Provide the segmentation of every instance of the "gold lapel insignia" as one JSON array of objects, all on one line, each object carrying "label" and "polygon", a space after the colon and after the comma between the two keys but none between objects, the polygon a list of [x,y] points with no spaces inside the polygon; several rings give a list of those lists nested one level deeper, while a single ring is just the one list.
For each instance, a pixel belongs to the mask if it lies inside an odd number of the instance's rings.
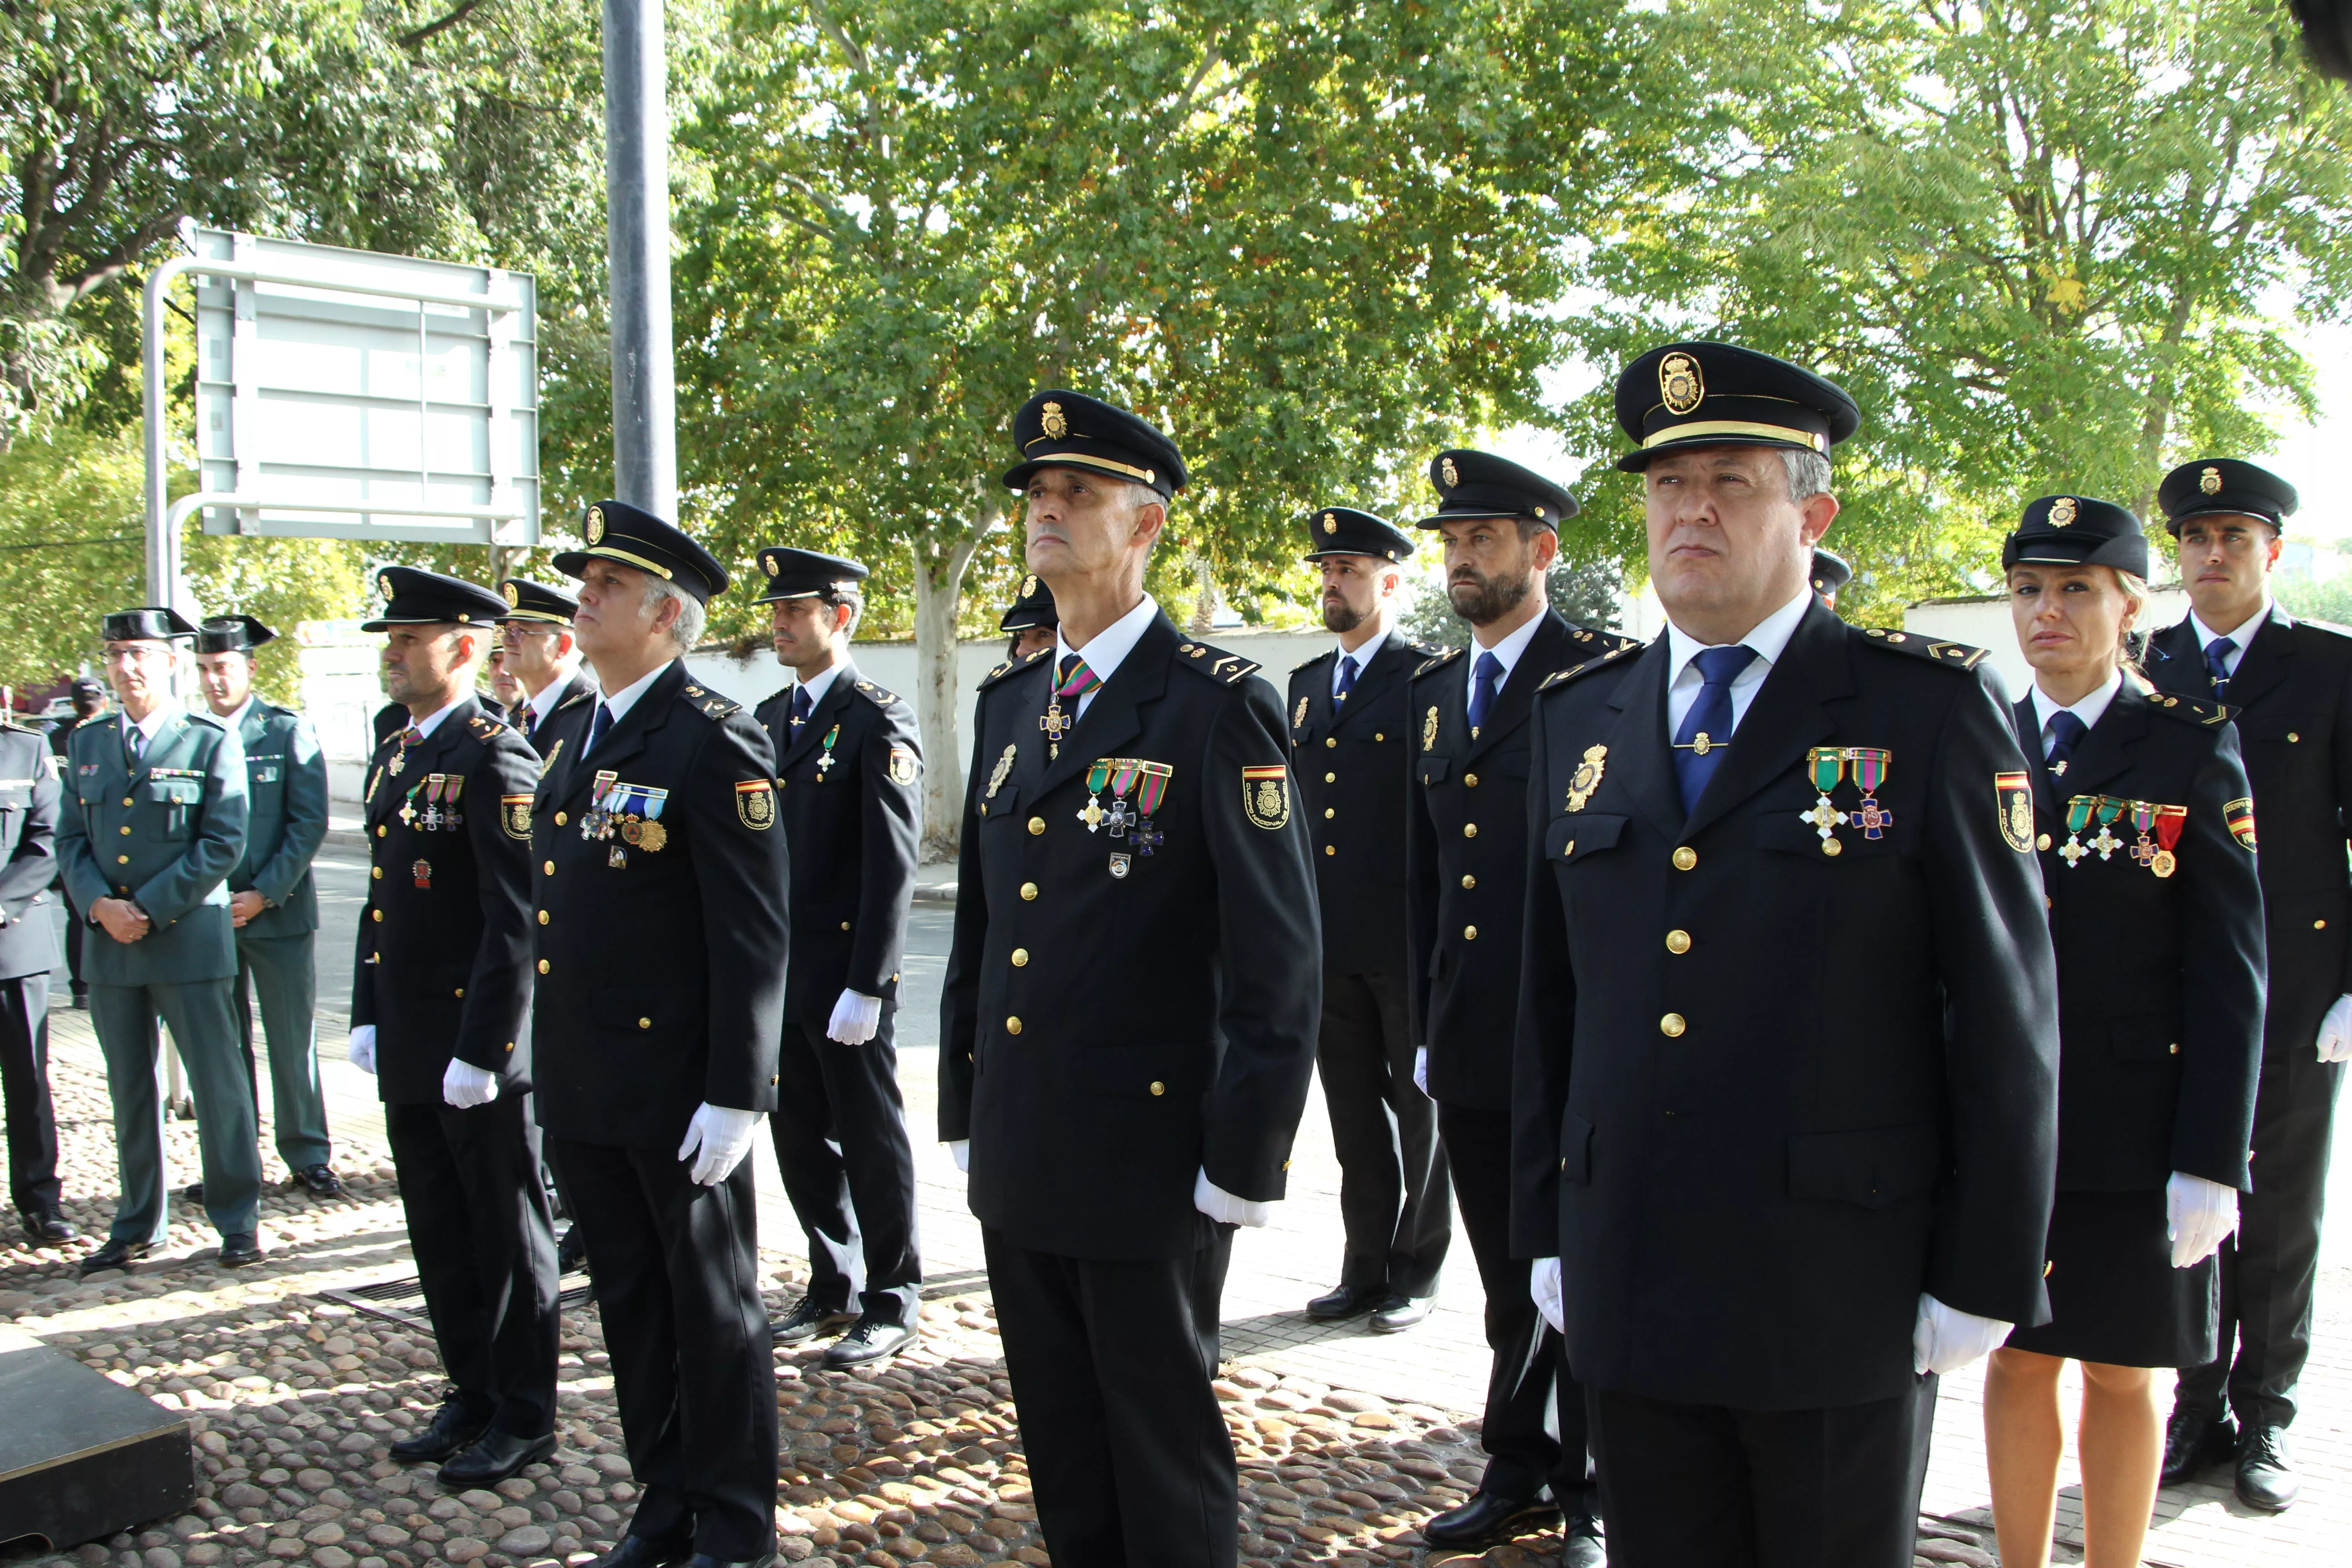
[{"label": "gold lapel insignia", "polygon": [[530,795],[501,795],[501,820],[503,828],[509,837],[528,842],[531,835],[531,822],[533,796]]},{"label": "gold lapel insignia", "polygon": [[2209,495],[2218,494],[2222,487],[2222,479],[2217,467],[2207,466],[2201,471],[2199,482],[2200,492]]},{"label": "gold lapel insignia", "polygon": [[1248,822],[1262,829],[1277,830],[1286,826],[1290,818],[1286,766],[1279,764],[1242,768],[1244,812]]},{"label": "gold lapel insignia", "polygon": [[987,792],[987,798],[994,798],[1010,773],[1015,763],[1017,752],[1017,744],[1007,744],[992,773]]},{"label": "gold lapel insignia", "polygon": [[1433,749],[1439,727],[1439,708],[1433,704],[1427,710],[1422,738],[1422,747],[1424,752]]},{"label": "gold lapel insignia", "polygon": [[564,742],[564,738],[558,738],[545,758],[541,763],[538,776],[544,778],[554,763]]},{"label": "gold lapel insignia", "polygon": [[1661,399],[1667,410],[1677,416],[1688,415],[1698,407],[1705,398],[1704,378],[1697,362],[1688,353],[1678,352],[1665,355],[1660,363],[1658,371]]},{"label": "gold lapel insignia", "polygon": [[1310,698],[1302,694],[1297,704],[1292,721],[1294,729],[1301,726],[1307,712]]},{"label": "gold lapel insignia", "polygon": [[738,782],[734,786],[737,813],[743,826],[754,831],[764,831],[772,826],[775,818],[775,806],[772,782],[765,777]]},{"label": "gold lapel insignia", "polygon": [[1591,796],[1596,790],[1605,770],[1607,749],[1605,745],[1597,744],[1585,749],[1580,763],[1572,775],[1567,796],[1567,810],[1571,813],[1582,811]]}]

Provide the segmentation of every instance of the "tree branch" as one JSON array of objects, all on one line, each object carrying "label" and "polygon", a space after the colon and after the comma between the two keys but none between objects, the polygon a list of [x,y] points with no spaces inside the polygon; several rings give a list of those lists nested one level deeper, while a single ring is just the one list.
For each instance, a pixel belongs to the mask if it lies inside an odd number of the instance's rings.
[{"label": "tree branch", "polygon": [[401,48],[414,50],[436,35],[462,22],[481,4],[483,0],[460,0],[455,9],[435,21],[406,34],[396,36],[395,42]]}]

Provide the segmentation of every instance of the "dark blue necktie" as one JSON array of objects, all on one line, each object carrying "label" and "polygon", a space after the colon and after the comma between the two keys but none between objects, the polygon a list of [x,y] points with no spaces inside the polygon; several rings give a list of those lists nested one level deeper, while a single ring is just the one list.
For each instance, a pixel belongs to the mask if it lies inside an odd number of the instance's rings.
[{"label": "dark blue necktie", "polygon": [[2045,764],[2053,777],[2062,777],[2066,764],[2089,729],[2079,717],[2070,710],[2060,710],[2052,716],[2046,726],[2047,737],[2044,752]]},{"label": "dark blue necktie", "polygon": [[1497,687],[1504,676],[1503,666],[1491,651],[1481,651],[1474,668],[1475,678],[1468,707],[1469,721],[1475,736],[1494,703]]},{"label": "dark blue necktie", "polygon": [[1350,654],[1341,658],[1335,691],[1335,700],[1344,701],[1356,681],[1359,670],[1358,663]]},{"label": "dark blue necktie", "polygon": [[1696,806],[1729,742],[1734,725],[1730,689],[1733,680],[1757,658],[1755,651],[1744,645],[1704,648],[1694,657],[1704,684],[1674,738],[1675,762],[1686,816]]},{"label": "dark blue necktie", "polygon": [[791,706],[791,725],[795,731],[810,716],[813,711],[813,702],[805,685],[795,686]]},{"label": "dark blue necktie", "polygon": [[609,704],[600,703],[592,723],[592,731],[585,750],[593,751],[610,731],[614,722],[614,715]]},{"label": "dark blue necktie", "polygon": [[2214,695],[2218,698],[2223,695],[2231,676],[2225,660],[2238,647],[2231,638],[2224,637],[2215,639],[2205,647],[2205,664],[2211,680]]}]

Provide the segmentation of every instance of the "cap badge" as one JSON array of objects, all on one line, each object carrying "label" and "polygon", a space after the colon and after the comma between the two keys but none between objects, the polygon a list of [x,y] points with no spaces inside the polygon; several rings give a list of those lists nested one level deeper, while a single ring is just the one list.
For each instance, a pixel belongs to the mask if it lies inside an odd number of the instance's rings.
[{"label": "cap badge", "polygon": [[1457,468],[1452,458],[1448,456],[1441,459],[1441,475],[1443,484],[1449,489],[1456,488],[1461,483]]},{"label": "cap badge", "polygon": [[504,599],[509,607],[518,607],[520,603],[519,592],[515,584],[510,582],[503,585]]},{"label": "cap badge", "polygon": [[394,594],[393,582],[388,574],[380,574],[378,581],[378,586],[381,593],[388,599]]},{"label": "cap badge", "polygon": [[780,567],[774,556],[763,553],[761,558],[766,574],[772,578],[779,574]]},{"label": "cap badge", "polygon": [[2222,479],[2217,467],[2207,466],[2201,471],[2199,482],[2200,490],[2206,495],[2217,494],[2222,489]]},{"label": "cap badge", "polygon": [[1033,574],[1024,577],[1021,592],[1022,597],[1027,597],[1034,595],[1038,585],[1038,578]]},{"label": "cap badge", "polygon": [[1659,365],[1659,380],[1662,401],[1668,411],[1677,416],[1686,415],[1696,409],[1705,398],[1704,380],[1698,363],[1688,353],[1678,352],[1665,355]]},{"label": "cap badge", "polygon": [[2077,502],[2073,497],[2059,497],[2053,502],[2048,516],[2048,521],[2051,527],[2063,528],[2071,525],[2077,518]]},{"label": "cap badge", "polygon": [[1047,401],[1043,406],[1040,424],[1043,434],[1048,437],[1057,439],[1066,437],[1069,427],[1059,402]]},{"label": "cap badge", "polygon": [[591,506],[586,517],[586,539],[591,545],[601,542],[605,526],[601,506]]},{"label": "cap badge", "polygon": [[1327,535],[1336,533],[1337,530],[1336,517],[1331,513],[1326,511],[1321,520],[1321,527]]}]

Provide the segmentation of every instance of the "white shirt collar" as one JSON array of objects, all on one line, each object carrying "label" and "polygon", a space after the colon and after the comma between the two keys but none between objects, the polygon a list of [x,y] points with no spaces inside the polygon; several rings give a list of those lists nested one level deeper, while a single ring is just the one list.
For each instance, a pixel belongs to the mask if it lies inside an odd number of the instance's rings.
[{"label": "white shirt collar", "polygon": [[2060,711],[2072,712],[2088,729],[2095,726],[2121,688],[2123,675],[2119,668],[2111,671],[2105,682],[2097,689],[2072,705],[2062,705],[2045,692],[2036,679],[2032,694],[2039,732],[2046,741],[2051,719]]},{"label": "white shirt collar", "polygon": [[2227,636],[2232,640],[2237,652],[2242,653],[2250,647],[2252,640],[2273,612],[2273,601],[2266,589],[2262,606],[2253,616],[2234,629],[2225,633],[2210,628],[2192,609],[2190,616],[2200,654],[2217,637]]},{"label": "white shirt collar", "polygon": [[1057,627],[1055,666],[1058,672],[1062,659],[1074,651],[1079,654],[1098,680],[1107,684],[1160,612],[1155,600],[1147,593],[1139,605],[1097,634],[1082,648],[1073,648],[1065,637],[1066,627]]},{"label": "white shirt collar", "polygon": [[656,680],[669,668],[670,665],[661,665],[620,691],[607,694],[604,699],[604,705],[612,711],[614,723],[617,725]]},{"label": "white shirt collar", "polygon": [[[1768,616],[1738,641],[1758,655],[1753,667],[1768,669],[1784,655],[1786,647],[1814,597],[1809,584],[1801,589],[1791,600]],[[1689,669],[1697,654],[1715,645],[1701,643],[1669,618],[1667,625],[1670,662],[1669,686]]]},{"label": "white shirt collar", "polygon": [[255,696],[249,692],[248,697],[239,707],[227,715],[220,716],[222,722],[232,731],[241,730],[242,725],[252,710],[256,700]]},{"label": "white shirt collar", "polygon": [[418,732],[420,740],[430,736],[443,720],[457,707],[473,699],[474,693],[467,690],[447,705],[421,720],[413,720],[410,726]]},{"label": "white shirt collar", "polygon": [[1495,645],[1488,647],[1480,642],[1475,627],[1466,662],[1469,672],[1468,678],[1474,689],[1480,654],[1492,654],[1503,668],[1495,682],[1497,691],[1507,682],[1517,663],[1547,617],[1548,608],[1538,608],[1538,613]]},{"label": "white shirt collar", "polygon": [[1394,628],[1385,628],[1356,649],[1350,650],[1343,645],[1336,645],[1335,668],[1339,659],[1355,658],[1360,677],[1381,649]]},{"label": "white shirt collar", "polygon": [[815,677],[800,683],[808,693],[812,713],[815,705],[822,701],[836,678],[849,668],[850,661],[845,658],[831,666]]},{"label": "white shirt collar", "polygon": [[127,736],[128,731],[134,728],[142,733],[143,743],[152,742],[163,726],[181,710],[181,704],[169,697],[156,704],[144,720],[132,721],[125,710],[121,710],[121,721]]},{"label": "white shirt collar", "polygon": [[545,719],[560,702],[579,671],[578,663],[559,668],[559,673],[541,690],[527,699],[525,706],[530,710],[534,724]]}]

